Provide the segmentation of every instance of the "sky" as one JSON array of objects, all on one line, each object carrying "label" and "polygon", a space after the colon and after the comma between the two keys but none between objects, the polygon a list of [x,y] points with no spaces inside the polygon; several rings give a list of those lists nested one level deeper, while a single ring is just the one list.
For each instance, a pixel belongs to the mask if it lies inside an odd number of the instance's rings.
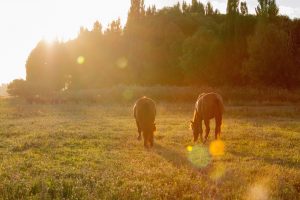
[{"label": "sky", "polygon": [[[25,68],[25,64],[28,56],[31,51],[42,38],[50,42],[57,38],[61,40],[68,40],[76,37],[81,26],[91,28],[93,24],[96,20],[100,21],[105,28],[111,21],[120,17],[123,25],[126,21],[127,15],[130,5],[130,0],[0,0],[0,83],[8,83],[14,79],[26,77]],[[300,18],[300,0],[276,0],[277,3],[280,8],[280,14],[289,16],[292,18]],[[178,2],[178,0],[145,0],[146,6],[155,4],[157,8],[161,8],[165,6],[171,6]],[[227,0],[210,0],[214,7],[225,13],[226,9]],[[257,5],[257,0],[246,0],[250,13],[255,13],[255,8]],[[204,4],[208,0],[199,0]],[[185,0],[189,2],[192,0]]]}]

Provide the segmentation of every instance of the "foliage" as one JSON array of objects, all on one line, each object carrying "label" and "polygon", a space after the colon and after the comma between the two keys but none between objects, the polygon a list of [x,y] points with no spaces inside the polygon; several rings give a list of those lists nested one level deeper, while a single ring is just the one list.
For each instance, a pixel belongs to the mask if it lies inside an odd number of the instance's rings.
[{"label": "foliage", "polygon": [[278,16],[278,9],[275,0],[260,0],[257,9],[257,16],[249,15],[246,1],[239,4],[240,0],[228,0],[227,15],[221,14],[215,10],[209,2],[205,5],[198,1],[194,0],[189,4],[185,2],[157,10],[155,6],[145,7],[143,0],[132,0],[127,22],[124,29],[121,25],[120,19],[113,21],[105,30],[97,20],[91,30],[81,27],[77,38],[65,42],[57,41],[52,44],[48,44],[43,41],[39,42],[29,55],[26,65],[26,81],[30,87],[35,87],[36,94],[65,90],[76,90],[102,88],[122,84],[149,85],[209,85],[213,86],[228,85],[253,85],[270,86],[276,79],[276,86],[287,88],[297,88],[300,84],[300,76],[298,76],[300,57],[299,20],[292,20],[286,17]]},{"label": "foliage", "polygon": [[3,96],[7,96],[7,84],[1,84],[0,87],[0,97]]},{"label": "foliage", "polygon": [[16,79],[13,81],[9,84],[8,83],[7,89],[7,93],[12,96],[26,96],[28,92],[27,82],[25,80],[21,79]]},{"label": "foliage", "polygon": [[256,9],[256,12],[258,16],[265,17],[274,17],[278,15],[279,11],[279,9],[277,5],[276,4],[276,0],[258,0],[259,4]]},{"label": "foliage", "polygon": [[[257,28],[254,36],[250,38],[249,43],[249,60],[246,64],[247,68],[247,74],[251,75],[254,80],[262,83],[267,85],[282,86],[290,88],[297,84],[300,73],[299,68],[294,66],[295,62],[293,62],[292,49],[291,50],[292,43],[291,39],[286,31],[279,29],[273,24],[259,24]],[[269,66],[273,66],[270,70]]]},{"label": "foliage", "polygon": [[248,15],[248,9],[246,1],[245,2],[241,2],[240,5],[241,16],[242,15]]},{"label": "foliage", "polygon": [[227,3],[227,14],[230,15],[235,15],[239,14],[239,0],[228,0]]},{"label": "foliage", "polygon": [[207,4],[205,8],[205,13],[207,16],[211,15],[216,14],[214,10],[213,11],[213,7],[211,3],[209,2],[207,2]]}]

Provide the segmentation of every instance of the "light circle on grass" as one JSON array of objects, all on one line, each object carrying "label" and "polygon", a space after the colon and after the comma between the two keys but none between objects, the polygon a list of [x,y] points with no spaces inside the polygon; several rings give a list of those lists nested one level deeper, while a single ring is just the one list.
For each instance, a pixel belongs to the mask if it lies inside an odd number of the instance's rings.
[{"label": "light circle on grass", "polygon": [[213,167],[211,172],[210,173],[210,177],[211,179],[216,181],[223,177],[225,175],[226,171],[225,165],[221,163],[216,164],[214,167]]},{"label": "light circle on grass", "polygon": [[200,145],[196,145],[191,148],[190,147],[191,151],[188,151],[188,159],[195,167],[200,168],[204,168],[208,166],[212,160],[208,150],[205,146]]}]

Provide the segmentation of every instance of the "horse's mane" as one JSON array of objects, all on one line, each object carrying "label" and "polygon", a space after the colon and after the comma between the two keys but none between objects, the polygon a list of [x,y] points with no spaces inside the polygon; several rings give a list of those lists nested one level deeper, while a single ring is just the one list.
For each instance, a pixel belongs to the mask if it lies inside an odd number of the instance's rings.
[{"label": "horse's mane", "polygon": [[198,96],[198,100],[202,97],[206,95],[208,93],[202,93]]}]

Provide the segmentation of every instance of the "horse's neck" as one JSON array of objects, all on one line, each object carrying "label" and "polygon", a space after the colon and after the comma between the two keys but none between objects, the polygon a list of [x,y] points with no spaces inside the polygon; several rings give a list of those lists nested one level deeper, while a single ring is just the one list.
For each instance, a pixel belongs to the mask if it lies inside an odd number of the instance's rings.
[{"label": "horse's neck", "polygon": [[196,109],[195,107],[197,114],[198,112],[198,116],[201,118],[202,113],[203,115],[203,98],[199,98],[196,105]]},{"label": "horse's neck", "polygon": [[202,116],[201,118],[201,113],[198,112],[196,108],[194,112],[194,117],[193,121],[196,122],[201,122]]}]

